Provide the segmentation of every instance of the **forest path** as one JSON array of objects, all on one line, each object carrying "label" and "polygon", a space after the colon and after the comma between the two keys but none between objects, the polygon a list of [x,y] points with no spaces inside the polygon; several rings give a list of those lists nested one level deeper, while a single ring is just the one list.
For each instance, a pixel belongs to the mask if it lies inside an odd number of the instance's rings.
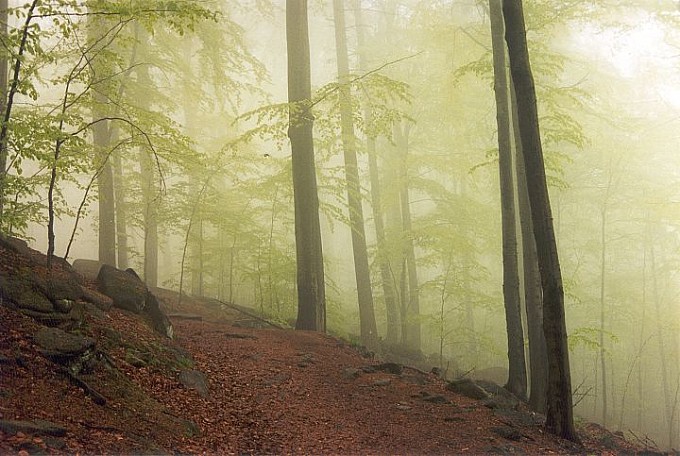
[{"label": "forest path", "polygon": [[567,451],[535,426],[523,426],[495,413],[478,402],[447,391],[444,382],[433,375],[426,375],[406,367],[399,375],[374,368],[380,363],[365,359],[354,349],[338,339],[316,333],[289,330],[236,328],[230,325],[178,319],[175,323],[178,342],[194,356],[196,369],[206,374],[210,389],[209,397],[186,403],[166,403],[168,407],[199,424],[203,433],[182,447],[181,451],[253,454],[273,453],[324,454],[433,454],[546,453]]}]

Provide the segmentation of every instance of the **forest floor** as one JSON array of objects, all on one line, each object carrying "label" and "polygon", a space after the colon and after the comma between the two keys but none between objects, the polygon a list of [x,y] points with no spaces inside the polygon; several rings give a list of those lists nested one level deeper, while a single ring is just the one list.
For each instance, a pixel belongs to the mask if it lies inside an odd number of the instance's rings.
[{"label": "forest floor", "polygon": [[[446,382],[431,373],[362,356],[361,352],[343,340],[317,333],[273,328],[232,308],[222,308],[204,300],[183,298],[184,304],[178,307],[176,293],[154,290],[172,316],[175,332],[174,341],[160,336],[138,315],[115,308],[105,312],[86,312],[82,324],[74,332],[95,340],[99,362],[80,374],[77,383],[39,348],[34,335],[43,328],[37,321],[9,307],[0,306],[0,454],[462,454],[632,454],[650,451],[592,424],[580,423],[578,427],[584,446],[576,446],[545,433],[540,418],[521,406],[513,411],[488,408],[488,404],[448,391]],[[0,249],[0,279],[20,267],[34,267],[34,274],[44,274],[44,268],[35,267],[12,252]],[[15,421],[29,423],[28,427],[12,427]]]}]

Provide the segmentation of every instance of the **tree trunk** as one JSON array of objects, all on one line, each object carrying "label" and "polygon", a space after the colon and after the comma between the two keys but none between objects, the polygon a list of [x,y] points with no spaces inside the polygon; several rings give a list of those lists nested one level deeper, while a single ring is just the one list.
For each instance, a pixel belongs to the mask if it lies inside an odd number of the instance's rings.
[{"label": "tree trunk", "polygon": [[[98,211],[99,215],[98,228],[99,237],[98,242],[98,261],[116,267],[115,201],[112,163],[108,160],[109,150],[111,146],[108,125],[108,121],[100,121],[93,126],[93,138],[99,165],[101,171],[97,178],[98,194]],[[104,116],[102,112],[94,109],[92,117],[96,120]],[[105,102],[101,96],[95,95],[96,102],[103,105]]]},{"label": "tree trunk", "polygon": [[[115,150],[112,159],[112,164],[114,183],[115,211],[116,229],[117,245],[116,245],[118,268],[126,270],[129,266],[127,227],[127,215],[126,196],[122,166],[122,161],[120,153]],[[114,143],[118,141],[118,130],[116,126],[111,124],[110,128],[111,134],[111,142]]]},{"label": "tree trunk", "polygon": [[311,78],[307,8],[307,0],[286,0],[286,26],[288,73],[288,94],[290,107],[288,135],[291,140],[293,185],[295,206],[295,223],[298,301],[298,312],[296,329],[326,331],[326,307],[323,258],[319,216],[319,207],[314,156],[313,133],[313,115],[311,111]]},{"label": "tree trunk", "polygon": [[[399,312],[395,290],[390,275],[389,259],[386,251],[386,238],[384,225],[380,178],[377,148],[377,138],[369,135],[366,141],[370,182],[371,205],[376,235],[377,253],[377,260],[379,267],[387,320],[386,341],[391,344],[399,343],[400,331]],[[358,46],[359,66],[362,71],[366,71],[365,58],[365,50],[364,23],[360,1],[355,0],[354,11]],[[365,122],[369,126],[373,121],[373,113],[370,103],[366,103],[364,112]]]},{"label": "tree trunk", "polygon": [[354,264],[360,320],[360,331],[362,342],[368,347],[374,347],[377,341],[377,332],[370,276],[361,193],[356,147],[356,138],[354,129],[352,107],[352,98],[349,84],[350,80],[345,19],[344,4],[343,0],[333,0],[338,76],[340,87],[339,92],[342,142],[344,157],[347,192]]},{"label": "tree trunk", "polygon": [[406,122],[403,126],[398,124],[395,127],[395,140],[398,149],[401,168],[400,183],[400,195],[403,235],[404,233],[404,254],[408,292],[408,299],[402,295],[402,299],[406,304],[405,311],[402,316],[405,333],[403,339],[407,347],[414,350],[421,350],[421,332],[419,290],[413,232],[408,182],[408,156],[409,144],[408,144],[410,128]]},{"label": "tree trunk", "polygon": [[[142,205],[143,209],[144,249],[144,280],[149,287],[156,287],[158,280],[158,208],[160,201],[160,196],[156,184],[157,175],[156,164],[153,158],[153,151],[142,148],[139,152],[139,157],[141,172]],[[150,77],[148,65],[140,65],[137,70],[138,83],[143,87],[151,87],[152,82]],[[146,31],[138,30],[141,43],[147,43]],[[143,100],[140,104],[149,104],[148,100]]]},{"label": "tree trunk", "polygon": [[543,326],[548,353],[549,373],[546,425],[548,431],[566,439],[578,441],[573,421],[573,411],[567,334],[564,310],[564,294],[550,204],[540,134],[535,89],[528,53],[522,0],[503,0],[503,9],[512,77],[516,91],[520,130],[527,180],[530,184],[528,191],[542,285],[544,317]]},{"label": "tree trunk", "polygon": [[526,398],[527,392],[526,365],[524,347],[524,339],[520,303],[520,290],[517,249],[517,239],[515,215],[514,186],[512,162],[510,116],[505,56],[505,45],[503,39],[504,26],[503,22],[501,0],[489,0],[492,40],[494,79],[494,87],[496,103],[499,153],[499,174],[501,203],[503,270],[503,291],[507,333],[509,370],[508,381],[504,388],[520,398]]},{"label": "tree trunk", "polygon": [[524,299],[527,318],[527,332],[529,343],[530,389],[529,404],[532,410],[544,414],[546,410],[546,399],[548,379],[548,365],[546,343],[542,325],[543,319],[541,280],[537,257],[531,214],[528,197],[527,182],[522,149],[517,119],[516,102],[511,82],[511,88],[510,92],[513,120],[514,141],[516,154],[516,168],[518,195],[518,201],[522,246],[522,263],[524,282]]},{"label": "tree trunk", "polygon": [[605,330],[605,293],[606,271],[605,267],[606,251],[606,202],[601,211],[601,233],[600,282],[600,320],[599,343],[599,358],[601,375],[602,413],[601,424],[607,427],[608,407],[608,395],[607,380],[605,340],[604,336]]},{"label": "tree trunk", "polygon": [[667,351],[664,340],[663,328],[664,324],[662,318],[657,274],[658,274],[654,244],[652,243],[650,247],[651,251],[650,257],[653,298],[655,309],[658,351],[659,358],[661,362],[662,387],[665,406],[665,417],[667,422],[669,434],[669,448],[672,443],[673,437],[672,429],[673,425],[672,407],[674,402],[670,389],[669,380],[669,368],[667,360]]}]

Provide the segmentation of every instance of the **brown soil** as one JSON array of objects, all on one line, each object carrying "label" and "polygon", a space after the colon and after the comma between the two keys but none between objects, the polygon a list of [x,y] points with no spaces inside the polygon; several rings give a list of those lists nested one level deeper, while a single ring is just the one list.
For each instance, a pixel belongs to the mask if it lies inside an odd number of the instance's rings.
[{"label": "brown soil", "polygon": [[[642,449],[594,425],[579,426],[585,446],[581,448],[546,434],[540,425],[523,423],[519,418],[530,414],[502,415],[478,402],[446,390],[444,380],[406,366],[400,375],[365,368],[381,361],[363,357],[357,350],[341,340],[321,334],[289,330],[235,327],[232,322],[249,318],[234,310],[221,312],[198,301],[185,299],[185,307],[177,308],[175,293],[159,291],[160,297],[173,312],[203,313],[206,318],[220,317],[220,323],[176,317],[174,342],[153,333],[146,321],[133,314],[115,309],[105,314],[87,313],[85,324],[74,331],[96,338],[101,361],[92,372],[81,374],[81,379],[106,398],[106,405],[97,405],[83,390],[58,371],[58,366],[41,355],[31,336],[41,325],[13,309],[0,305],[0,420],[47,420],[67,428],[65,437],[0,433],[0,454],[124,454],[151,453],[228,454],[605,454],[635,453]],[[178,382],[179,371],[196,369],[206,375],[211,393],[205,398]],[[0,251],[0,273],[11,273],[13,268],[30,266],[26,259],[5,250]]]}]

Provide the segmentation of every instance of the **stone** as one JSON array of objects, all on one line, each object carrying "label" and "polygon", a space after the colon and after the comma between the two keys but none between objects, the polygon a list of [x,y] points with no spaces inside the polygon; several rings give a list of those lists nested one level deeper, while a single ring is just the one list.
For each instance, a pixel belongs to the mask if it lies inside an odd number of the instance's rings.
[{"label": "stone", "polygon": [[0,420],[0,430],[7,434],[13,435],[19,432],[30,434],[49,435],[59,437],[65,436],[67,432],[67,429],[54,423],[43,420],[26,421],[8,420]]},{"label": "stone", "polygon": [[113,300],[113,306],[139,314],[143,311],[146,305],[147,297],[147,291],[145,286],[140,280],[129,273],[117,269],[111,266],[105,264],[101,266],[97,279],[99,291]]},{"label": "stone", "polygon": [[344,369],[342,374],[343,378],[348,379],[354,379],[358,378],[361,374],[362,371],[359,369],[349,367]]},{"label": "stone", "polygon": [[504,438],[509,440],[518,441],[521,439],[522,435],[520,431],[514,428],[507,426],[500,426],[491,428],[492,432]]},{"label": "stone", "polygon": [[371,386],[381,387],[383,386],[387,386],[391,384],[391,379],[379,379],[372,382]]},{"label": "stone", "polygon": [[202,372],[194,370],[189,370],[180,372],[179,377],[179,382],[187,388],[196,390],[201,398],[205,398],[209,397],[209,390],[206,377]]},{"label": "stone", "polygon": [[92,304],[101,310],[106,312],[110,310],[113,305],[113,299],[95,290],[92,290],[86,287],[81,287],[82,295],[84,300]]},{"label": "stone", "polygon": [[150,316],[154,330],[172,340],[174,333],[174,329],[172,324],[169,319],[161,309],[157,298],[149,291],[147,291],[145,308],[145,312]]},{"label": "stone", "polygon": [[77,272],[86,279],[93,281],[97,280],[98,275],[103,264],[103,263],[96,260],[82,259],[76,259],[73,263],[72,268]]},{"label": "stone", "polygon": [[68,358],[78,357],[87,351],[95,348],[95,342],[92,338],[69,333],[57,328],[42,328],[33,335],[34,342],[42,348],[43,354],[49,357]]},{"label": "stone", "polygon": [[60,300],[65,300],[76,301],[82,298],[82,289],[80,283],[76,280],[74,276],[66,275],[60,275],[58,279],[49,279],[43,284],[40,285],[44,288],[44,292],[48,298],[54,302]]},{"label": "stone", "polygon": [[448,383],[446,387],[447,390],[457,393],[470,398],[479,400],[488,399],[490,396],[484,389],[478,385],[472,380],[468,379],[462,379],[460,380],[455,380]]},{"label": "stone", "polygon": [[72,310],[74,305],[74,301],[69,299],[57,299],[59,300],[55,300],[53,304],[56,311],[63,313],[68,313]]},{"label": "stone", "polygon": [[403,370],[403,365],[397,363],[391,362],[387,362],[380,364],[372,366],[376,371],[380,371],[390,373],[396,375],[400,375]]}]

